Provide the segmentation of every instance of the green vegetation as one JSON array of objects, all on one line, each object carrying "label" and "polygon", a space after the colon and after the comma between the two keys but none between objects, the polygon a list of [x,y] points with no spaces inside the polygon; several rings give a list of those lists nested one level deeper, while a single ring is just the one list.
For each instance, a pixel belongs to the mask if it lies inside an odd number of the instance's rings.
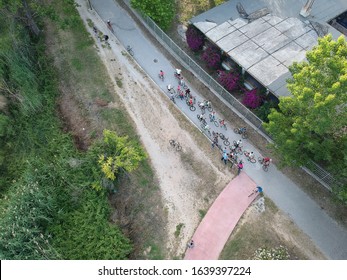
[{"label": "green vegetation", "polygon": [[181,228],[182,229],[184,225],[185,224],[181,223],[176,226],[176,230],[174,234],[176,238],[178,238],[181,232]]},{"label": "green vegetation", "polygon": [[[0,109],[0,171],[2,175],[0,182],[0,259],[126,259],[133,250],[129,240],[125,237],[118,227],[109,222],[110,208],[107,198],[107,191],[105,187],[112,183],[114,187],[118,183],[112,178],[104,180],[104,174],[98,163],[99,155],[112,154],[117,166],[113,171],[115,175],[119,173],[133,170],[144,157],[143,151],[135,141],[124,142],[125,137],[118,137],[114,132],[106,131],[104,142],[95,142],[88,152],[82,153],[75,148],[71,137],[62,132],[60,122],[55,113],[58,90],[56,73],[51,70],[52,61],[47,58],[43,38],[29,36],[27,28],[15,19],[5,8],[0,11],[6,20],[0,21],[0,97],[7,102]],[[91,47],[91,41],[88,37],[74,7],[73,1],[64,1],[65,13],[73,12],[74,16],[67,21],[62,20],[65,28],[70,28],[84,34],[85,38],[79,42],[79,48]],[[88,58],[83,60],[70,60],[70,69],[77,69],[79,73],[85,70],[86,62],[92,64]],[[95,181],[102,182],[99,193],[91,188]],[[108,141],[109,138],[119,140],[124,145],[120,148],[117,141]],[[117,153],[128,156],[123,163],[124,158],[119,157]]]},{"label": "green vegetation", "polygon": [[[311,159],[322,164],[342,180],[346,182],[347,178],[347,111],[346,107],[347,101],[347,63],[346,59],[347,53],[347,43],[342,36],[336,41],[332,40],[332,35],[319,39],[319,44],[312,50],[307,52],[307,62],[295,63],[289,68],[294,78],[288,81],[288,88],[293,96],[280,98],[279,107],[280,111],[272,110],[269,116],[269,123],[263,125],[273,137],[276,143],[275,148],[285,164],[298,166],[306,164]],[[338,196],[347,203],[347,183],[343,188],[338,188]]]},{"label": "green vegetation", "polygon": [[161,29],[167,30],[171,25],[176,13],[175,6],[175,0],[131,0],[131,6],[134,8],[139,10],[148,16],[156,22]]}]

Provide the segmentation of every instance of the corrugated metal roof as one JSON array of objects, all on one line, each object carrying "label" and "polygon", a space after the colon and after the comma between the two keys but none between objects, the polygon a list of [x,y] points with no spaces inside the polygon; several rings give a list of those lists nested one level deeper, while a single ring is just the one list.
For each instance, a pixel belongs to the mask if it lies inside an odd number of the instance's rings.
[{"label": "corrugated metal roof", "polygon": [[[291,95],[286,88],[286,80],[291,77],[288,67],[295,61],[305,61],[305,52],[317,44],[318,35],[308,20],[315,21],[326,26],[325,21],[329,20],[347,10],[347,0],[315,0],[309,18],[304,18],[299,15],[301,9],[307,0],[289,0],[283,1],[261,0],[243,0],[241,3],[248,15],[259,9],[268,8],[272,13],[250,22],[241,18],[236,8],[237,1],[231,0],[191,19],[192,23],[204,33],[209,40],[217,45],[242,67],[262,84],[278,96],[286,96]],[[332,32],[335,38],[342,34],[335,29],[329,26],[328,32]]]}]

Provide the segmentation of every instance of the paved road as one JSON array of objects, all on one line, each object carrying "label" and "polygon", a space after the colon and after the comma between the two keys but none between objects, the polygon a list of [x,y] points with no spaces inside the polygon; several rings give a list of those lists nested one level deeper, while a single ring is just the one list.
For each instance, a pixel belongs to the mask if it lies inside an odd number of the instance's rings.
[{"label": "paved road", "polygon": [[[320,250],[330,259],[347,259],[347,230],[341,226],[333,219],[316,203],[295,184],[273,165],[270,168],[269,172],[265,173],[261,168],[260,163],[253,164],[247,161],[243,158],[245,165],[245,171],[256,183],[264,188],[264,192],[276,205],[290,216],[297,225],[300,228],[309,236]],[[126,11],[121,8],[114,0],[91,0],[93,7],[104,21],[111,20],[115,35],[124,46],[130,45],[133,49],[134,53],[134,58],[137,62],[167,95],[166,85],[170,83],[177,86],[177,82],[173,75],[175,68],[163,54],[144,35]],[[196,116],[200,111],[191,112],[184,101],[177,100],[177,105],[199,128],[200,126]],[[232,131],[233,128],[231,123],[227,121],[228,130],[224,132],[221,128],[213,130],[224,133],[231,140],[236,140],[240,138]],[[260,156],[259,151],[247,141],[243,141],[243,146],[245,150],[255,151],[256,157]],[[159,79],[158,74],[161,69],[166,73],[165,83]],[[193,95],[196,95],[198,101],[204,99],[192,88]],[[217,114],[219,110],[215,110]]]}]

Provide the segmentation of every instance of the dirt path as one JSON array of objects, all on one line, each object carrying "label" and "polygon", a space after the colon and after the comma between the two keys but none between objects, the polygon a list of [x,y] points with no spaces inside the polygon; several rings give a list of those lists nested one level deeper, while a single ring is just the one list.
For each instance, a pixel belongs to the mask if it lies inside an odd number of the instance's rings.
[{"label": "dirt path", "polygon": [[[186,244],[200,221],[199,210],[206,210],[226,184],[232,179],[233,175],[228,169],[221,165],[218,159],[219,153],[211,151],[209,142],[195,128],[192,124],[183,117],[168,99],[124,50],[113,35],[110,43],[111,49],[102,47],[100,42],[97,42],[99,54],[105,65],[114,84],[115,92],[120,97],[137,127],[138,133],[151,161],[152,165],[159,180],[161,192],[164,199],[168,216],[167,237],[167,248],[171,256],[178,256],[184,252]],[[102,32],[107,32],[106,28],[99,18],[86,10],[84,6],[84,1],[79,0],[80,7],[79,11],[84,21],[89,17]],[[184,149],[178,153],[169,147],[169,139],[177,139],[182,145]],[[183,224],[179,238],[175,238],[176,226]],[[117,80],[122,82],[121,88],[117,86]],[[117,104],[109,104],[108,106],[117,106]],[[215,154],[211,160],[211,153]]]}]

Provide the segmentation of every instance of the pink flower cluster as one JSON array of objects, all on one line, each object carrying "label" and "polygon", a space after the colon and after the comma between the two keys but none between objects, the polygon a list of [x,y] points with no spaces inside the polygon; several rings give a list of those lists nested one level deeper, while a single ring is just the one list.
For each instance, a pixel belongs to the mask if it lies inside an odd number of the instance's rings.
[{"label": "pink flower cluster", "polygon": [[238,88],[239,85],[240,75],[234,71],[228,72],[220,70],[218,70],[218,80],[223,87],[224,87],[230,92]]},{"label": "pink flower cluster", "polygon": [[262,104],[263,100],[261,96],[257,93],[257,89],[253,89],[253,90],[245,92],[245,94],[242,102],[243,102],[244,105],[249,108],[254,109],[258,107]]},{"label": "pink flower cluster", "polygon": [[191,50],[196,51],[201,50],[204,44],[204,35],[197,29],[192,25],[189,25],[189,26],[186,32],[186,40],[188,45]]}]

